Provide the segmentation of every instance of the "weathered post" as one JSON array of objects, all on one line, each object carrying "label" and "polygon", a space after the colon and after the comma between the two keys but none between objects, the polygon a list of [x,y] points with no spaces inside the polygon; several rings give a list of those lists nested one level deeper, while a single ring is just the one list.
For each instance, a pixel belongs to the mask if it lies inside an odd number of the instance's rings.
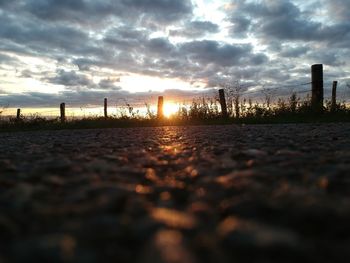
[{"label": "weathered post", "polygon": [[336,109],[336,94],[337,86],[338,82],[337,81],[333,81],[332,94],[331,109],[331,110],[333,113]]},{"label": "weathered post", "polygon": [[107,98],[105,98],[104,101],[104,117],[107,118],[108,117],[107,110]]},{"label": "weathered post", "polygon": [[17,109],[16,121],[17,120],[18,122],[21,118],[21,109]]},{"label": "weathered post", "polygon": [[158,120],[159,119],[163,119],[164,117],[164,109],[163,111],[164,100],[163,96],[159,96],[158,99],[157,115]]},{"label": "weathered post", "polygon": [[219,97],[221,108],[222,115],[225,119],[228,116],[227,111],[227,106],[225,96],[224,89],[220,89],[219,92]]},{"label": "weathered post", "polygon": [[324,97],[323,82],[323,65],[321,64],[314,64],[316,65],[312,65],[311,69],[312,77],[312,93],[311,104],[313,111],[317,113],[321,113],[323,110],[323,101]]},{"label": "weathered post", "polygon": [[61,103],[60,106],[60,118],[62,123],[65,122],[66,119],[65,114],[65,103]]}]

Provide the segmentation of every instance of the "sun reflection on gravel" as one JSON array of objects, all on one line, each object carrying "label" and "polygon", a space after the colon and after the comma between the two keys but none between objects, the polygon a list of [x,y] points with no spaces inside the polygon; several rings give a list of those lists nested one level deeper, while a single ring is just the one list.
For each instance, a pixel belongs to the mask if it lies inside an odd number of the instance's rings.
[{"label": "sun reflection on gravel", "polygon": [[[0,138],[0,262],[205,262],[294,262],[301,261],[324,262],[323,258],[350,258],[348,246],[350,212],[350,182],[348,177],[350,154],[350,124],[285,125],[182,127],[33,132],[4,134]],[[330,139],[329,134],[338,137],[336,141]]]}]

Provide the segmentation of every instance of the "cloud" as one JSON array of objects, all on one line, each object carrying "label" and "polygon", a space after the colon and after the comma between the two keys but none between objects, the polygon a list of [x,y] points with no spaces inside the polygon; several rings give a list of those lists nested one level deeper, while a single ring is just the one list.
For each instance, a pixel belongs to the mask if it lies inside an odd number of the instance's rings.
[{"label": "cloud", "polygon": [[67,105],[67,107],[78,107],[82,105],[98,105],[102,106],[103,98],[113,98],[124,97],[128,97],[128,92],[116,90],[96,91],[85,90],[77,92],[75,91],[67,90],[54,94],[51,93],[37,92],[13,93],[6,96],[0,96],[0,105],[9,105],[9,107],[48,107],[57,106],[64,101]]},{"label": "cloud", "polygon": [[[57,60],[58,65],[70,63],[74,65],[83,73],[88,75],[99,68],[106,68],[116,71],[137,73],[160,77],[177,78],[191,81],[199,78],[206,79],[211,78],[225,67],[237,66],[241,63],[256,64],[265,64],[268,60],[266,55],[253,52],[251,45],[247,44],[230,44],[212,40],[192,41],[188,40],[182,43],[172,43],[167,36],[151,37],[152,29],[140,27],[126,20],[121,26],[116,20],[111,20],[112,24],[100,33],[89,26],[83,24],[79,26],[69,17],[73,16],[78,19],[80,12],[86,12],[84,16],[97,15],[102,16],[106,15],[118,5],[127,5],[123,13],[141,11],[146,16],[150,13],[160,13],[165,16],[170,12],[189,14],[193,11],[190,1],[174,1],[170,2],[165,0],[149,1],[141,0],[113,2],[109,1],[70,1],[40,0],[38,1],[27,1],[22,8],[23,16],[19,17],[11,13],[0,15],[0,21],[4,25],[0,30],[0,38],[4,40],[3,48],[36,56],[48,57]],[[74,87],[95,87],[86,79],[78,78],[79,74],[69,70],[60,71],[55,77],[43,77],[42,79],[53,84],[63,85],[70,89]],[[218,32],[219,26],[209,21],[190,20],[186,19],[183,22],[184,35],[204,36],[208,33]],[[39,20],[25,14],[30,13],[41,19],[51,19],[49,23],[43,23]],[[54,9],[59,14],[63,12],[62,16],[57,17],[49,15]],[[119,12],[114,12],[113,17],[118,16]],[[59,18],[63,23],[56,21]]]},{"label": "cloud", "polygon": [[118,83],[120,82],[120,78],[110,79],[109,77],[108,79],[104,79],[99,82],[99,87],[103,89],[104,90],[120,90],[121,88],[114,83]]},{"label": "cloud", "polygon": [[151,15],[156,20],[167,23],[182,19],[187,16],[192,14],[193,7],[191,0],[171,0],[173,1],[165,0],[121,0],[122,6],[124,9],[129,10],[139,13],[141,9],[145,15]]},{"label": "cloud", "polygon": [[9,65],[9,64],[13,65],[11,64],[17,64],[18,60],[17,58],[10,56],[9,56],[5,54],[0,53],[0,65],[3,64]]},{"label": "cloud", "polygon": [[81,23],[86,23],[97,22],[103,20],[107,20],[113,17],[135,22],[141,18],[148,19],[164,23],[170,23],[181,19],[191,14],[193,7],[190,0],[175,0],[171,1],[165,0],[155,0],[151,1],[147,0],[122,0],[118,1],[108,0],[100,0],[98,1],[92,0],[28,0],[22,8],[32,14],[41,19],[55,21],[61,20],[66,21],[71,21]]},{"label": "cloud", "polygon": [[[280,0],[273,1],[265,0],[260,2],[234,1],[236,8],[235,8],[230,20],[233,24],[234,28],[238,26],[243,32],[249,30],[249,25],[252,23],[255,25],[251,28],[254,32],[263,36],[267,36],[282,39],[300,39],[307,40],[313,37],[313,33],[319,29],[319,23],[306,20],[301,17],[301,12],[298,7],[288,0],[284,1]],[[251,20],[250,24],[247,20]],[[240,21],[242,24],[240,27]]]},{"label": "cloud", "polygon": [[[121,88],[115,84],[120,82],[120,78],[118,77],[111,78],[101,79],[98,84],[94,83],[90,77],[84,74],[78,73],[73,70],[71,71],[59,70],[56,72],[56,76],[52,77],[45,78],[44,81],[51,84],[58,85],[62,85],[69,89],[73,91],[82,92],[80,91],[85,90],[81,88],[89,89],[109,91],[115,90],[120,90]],[[32,73],[27,71],[23,71],[21,76],[31,77]]]},{"label": "cloud", "polygon": [[[276,39],[284,41],[322,41],[330,43],[336,38],[338,41],[349,40],[350,24],[349,20],[345,22],[329,24],[315,20],[304,14],[310,15],[310,12],[303,12],[296,4],[289,0],[264,0],[259,2],[237,1],[233,1],[235,8],[228,14],[233,26],[232,34],[234,35],[236,26],[239,32],[249,32],[263,39]],[[331,3],[327,6],[334,10],[336,4]],[[243,26],[240,26],[240,20],[243,17]],[[337,16],[343,17],[343,12]],[[247,18],[250,22],[244,22]]]},{"label": "cloud", "polygon": [[310,48],[305,46],[300,46],[294,47],[289,45],[285,45],[281,51],[280,49],[280,55],[284,57],[291,58],[299,57],[306,54],[308,51],[309,53]]},{"label": "cloud", "polygon": [[1,0],[0,1],[0,7],[7,7],[12,5],[16,2],[15,1]]},{"label": "cloud", "polygon": [[[195,5],[196,1],[184,0],[122,0],[118,1],[106,0],[42,0],[8,1],[0,0],[0,56],[2,83],[13,83],[10,79],[11,71],[17,70],[22,78],[32,78],[46,86],[59,85],[67,92],[123,92],[117,80],[118,76],[137,74],[197,83],[210,87],[217,83],[234,79],[243,79],[247,83],[256,83],[261,81],[279,83],[302,79],[307,77],[310,70],[306,65],[317,63],[326,63],[328,71],[337,72],[342,76],[349,75],[350,55],[349,51],[350,33],[349,12],[343,11],[348,9],[348,1],[315,1],[267,0],[235,0],[221,9],[207,11]],[[221,10],[225,10],[227,17],[220,22]],[[23,90],[31,90],[26,85]],[[2,89],[10,90],[8,86]]]},{"label": "cloud", "polygon": [[342,55],[342,53],[336,50],[332,49],[324,49],[326,50],[322,50],[322,52],[312,52],[308,54],[308,57],[310,60],[317,61],[322,64],[328,65],[331,66],[342,66],[346,65],[346,60],[345,62],[346,54]]},{"label": "cloud", "polygon": [[145,47],[147,51],[153,54],[160,56],[164,57],[162,56],[170,55],[170,53],[174,51],[175,47],[174,45],[170,43],[170,41],[166,38],[152,38],[145,42]]},{"label": "cloud", "polygon": [[33,72],[27,69],[23,70],[22,69],[20,76],[22,78],[32,78],[34,74],[33,73]]},{"label": "cloud", "polygon": [[248,18],[242,15],[238,14],[238,12],[237,12],[229,19],[232,24],[231,29],[230,27],[230,32],[233,37],[239,37],[246,36],[247,33],[251,24],[251,20]]},{"label": "cloud", "polygon": [[274,63],[282,64],[286,63],[290,64],[298,59],[304,64],[323,63],[334,67],[344,65],[349,65],[350,58],[348,50],[348,44],[350,41],[350,25],[349,12],[344,12],[349,4],[342,1],[322,1],[323,5],[318,2],[314,1],[300,5],[297,1],[283,0],[242,1],[234,0],[230,8],[227,12],[227,19],[231,24],[230,31],[230,35],[235,38],[246,37],[255,38],[261,46],[266,46],[265,51],[280,58]]},{"label": "cloud", "polygon": [[80,74],[78,74],[74,71],[70,71],[60,70],[56,73],[58,74],[54,77],[44,79],[50,83],[58,85],[63,85],[67,87],[75,86],[78,87],[89,87],[94,86],[94,84],[91,79],[89,79],[86,75]]},{"label": "cloud", "polygon": [[349,22],[350,20],[350,11],[349,13],[350,7],[350,3],[349,1],[337,0],[327,1],[329,0],[323,0],[322,2],[328,7],[327,9],[329,17],[337,20],[338,21],[345,22]]},{"label": "cloud", "polygon": [[195,41],[184,43],[181,47],[181,52],[185,53],[189,60],[195,63],[197,62],[205,65],[208,64],[216,64],[220,66],[230,66],[239,65],[241,59],[251,54],[252,49],[251,45],[245,44],[239,44],[233,45],[210,40],[204,40],[202,41]]},{"label": "cloud", "polygon": [[0,14],[0,24],[2,25],[0,28],[0,38],[4,40],[8,40],[19,45],[25,45],[26,53],[38,53],[43,54],[59,50],[63,51],[79,53],[83,53],[87,51],[86,48],[90,52],[96,52],[93,47],[89,47],[85,44],[82,46],[80,45],[89,42],[89,38],[87,34],[76,28],[71,26],[59,24],[44,24],[37,21],[6,14]]},{"label": "cloud", "polygon": [[73,0],[75,1],[67,0],[27,0],[24,5],[24,9],[42,19],[51,20],[59,20],[74,19],[74,14],[88,11],[88,6],[84,0]]},{"label": "cloud", "polygon": [[203,97],[207,97],[209,95],[213,97],[215,96],[216,92],[215,90],[208,90],[204,93],[200,91],[171,89],[160,92],[153,91],[132,93],[124,90],[116,89],[108,89],[106,90],[84,90],[79,92],[71,90],[62,91],[56,94],[39,92],[14,93],[6,96],[0,96],[0,105],[7,105],[10,107],[48,107],[59,106],[60,103],[65,102],[67,108],[74,107],[80,107],[81,105],[98,106],[102,107],[104,98],[108,98],[110,106],[111,105],[125,106],[126,102],[133,106],[137,106],[141,107],[145,105],[145,103],[156,103],[158,96],[164,96],[166,100],[170,100],[174,99],[179,102],[192,101],[192,98],[199,99]]},{"label": "cloud", "polygon": [[209,21],[192,21],[190,22],[186,22],[186,24],[180,29],[170,30],[169,35],[172,36],[177,36],[189,38],[196,38],[203,37],[208,34],[212,34],[220,32],[219,31],[219,26]]}]

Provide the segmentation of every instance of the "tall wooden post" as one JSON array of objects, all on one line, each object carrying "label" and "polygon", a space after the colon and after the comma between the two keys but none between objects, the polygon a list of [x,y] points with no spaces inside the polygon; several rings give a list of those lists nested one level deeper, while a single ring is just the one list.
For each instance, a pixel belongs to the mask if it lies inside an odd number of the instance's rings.
[{"label": "tall wooden post", "polygon": [[21,119],[21,109],[17,109],[16,119],[19,120]]},{"label": "tall wooden post", "polygon": [[60,106],[60,118],[62,123],[65,122],[66,118],[65,113],[65,103],[61,103]]},{"label": "tall wooden post", "polygon": [[107,98],[105,98],[104,101],[104,117],[107,118],[108,117],[107,110],[107,104],[108,106],[107,102]]},{"label": "tall wooden post", "polygon": [[163,96],[159,96],[158,99],[157,115],[157,118],[160,119],[164,118],[164,108],[163,110],[164,104],[164,100]]},{"label": "tall wooden post", "polygon": [[323,101],[324,97],[323,82],[323,65],[321,64],[314,64],[316,65],[312,65],[311,69],[312,77],[312,93],[311,104],[313,111],[317,113],[321,113],[323,110]]},{"label": "tall wooden post", "polygon": [[331,109],[332,113],[333,112],[336,110],[336,96],[337,86],[338,82],[337,81],[333,81],[332,94]]},{"label": "tall wooden post", "polygon": [[225,96],[224,89],[220,89],[219,92],[219,97],[221,108],[222,115],[225,119],[228,115],[227,110],[227,106]]}]

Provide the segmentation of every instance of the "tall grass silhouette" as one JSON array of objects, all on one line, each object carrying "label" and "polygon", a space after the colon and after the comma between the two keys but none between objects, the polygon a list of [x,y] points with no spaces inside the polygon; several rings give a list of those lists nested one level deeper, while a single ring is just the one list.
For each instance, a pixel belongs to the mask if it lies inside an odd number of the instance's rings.
[{"label": "tall grass silhouette", "polygon": [[298,97],[296,93],[292,93],[288,98],[277,98],[272,102],[273,97],[268,92],[264,93],[264,97],[262,102],[254,101],[249,98],[244,98],[240,95],[241,89],[237,86],[230,90],[226,90],[228,117],[223,119],[217,96],[193,99],[191,103],[182,103],[179,107],[177,112],[168,118],[158,119],[155,112],[153,112],[149,103],[145,103],[146,114],[141,115],[141,113],[125,100],[125,105],[118,107],[117,113],[106,118],[97,115],[87,116],[80,118],[72,118],[63,123],[60,122],[60,118],[46,118],[38,114],[32,114],[28,116],[21,115],[20,118],[11,118],[5,119],[2,115],[4,111],[5,107],[0,110],[0,129],[5,130],[48,129],[75,128],[92,128],[125,127],[154,126],[163,125],[187,125],[210,124],[247,123],[268,123],[329,122],[350,121],[350,108],[345,102],[339,102],[333,108],[330,100],[325,101],[322,114],[315,114],[311,108],[311,101],[309,96],[302,98]]}]

